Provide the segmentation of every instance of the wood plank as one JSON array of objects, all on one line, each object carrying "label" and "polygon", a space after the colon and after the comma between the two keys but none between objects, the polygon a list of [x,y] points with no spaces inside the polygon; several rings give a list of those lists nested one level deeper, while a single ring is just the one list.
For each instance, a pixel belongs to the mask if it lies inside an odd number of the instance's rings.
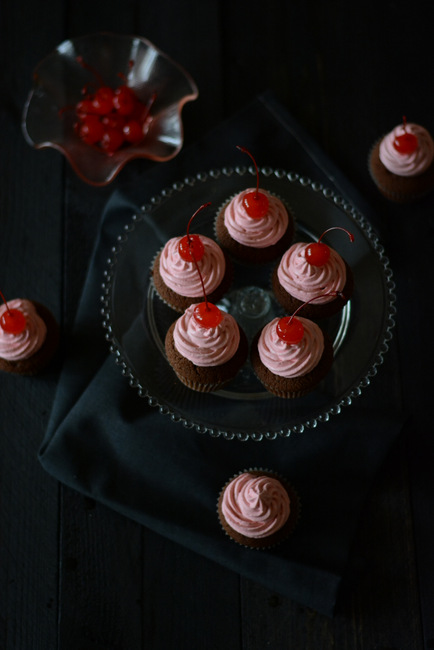
[{"label": "wood plank", "polygon": [[[44,472],[37,460],[37,453],[44,434],[56,386],[57,368],[55,364],[39,377],[29,378],[2,374],[0,378],[0,419],[1,425],[0,448],[1,504],[0,513],[0,588],[1,600],[0,647],[4,650],[44,649],[57,647],[58,549],[58,487],[55,481]],[[3,88],[0,118],[2,134],[2,154],[0,158],[0,183],[2,235],[0,239],[0,287],[8,298],[25,297],[43,302],[60,321],[61,287],[61,221],[63,185],[63,166],[56,155],[44,155],[31,149],[24,140],[20,125],[23,106],[31,87],[33,67],[47,52],[51,40],[58,41],[62,34],[63,10],[59,3],[47,1],[46,9],[51,18],[48,22],[38,7],[33,11],[23,2],[18,0],[8,8],[6,23],[2,23]]]}]

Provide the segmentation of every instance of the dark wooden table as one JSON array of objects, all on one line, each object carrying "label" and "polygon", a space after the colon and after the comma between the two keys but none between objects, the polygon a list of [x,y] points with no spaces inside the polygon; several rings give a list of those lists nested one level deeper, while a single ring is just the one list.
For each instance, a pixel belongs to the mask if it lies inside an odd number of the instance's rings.
[{"label": "dark wooden table", "polygon": [[2,66],[0,172],[0,288],[10,297],[27,296],[45,303],[57,316],[67,343],[101,213],[110,194],[121,181],[139,179],[152,164],[145,161],[132,162],[110,187],[95,189],[80,181],[55,150],[35,151],[23,139],[20,123],[35,64],[66,38],[104,30],[145,36],[186,68],[199,86],[200,99],[184,108],[185,144],[193,143],[264,90],[269,89],[312,136],[376,211],[379,229],[395,271],[399,309],[397,329],[407,425],[377,479],[363,511],[345,581],[344,594],[334,619],[327,618],[199,556],[60,484],[43,470],[37,459],[55,393],[59,364],[34,381],[2,374],[0,381],[0,650],[163,650],[183,648],[202,650],[325,649],[401,650],[434,648],[433,535],[432,515],[434,506],[432,425],[430,416],[432,355],[431,337],[433,216],[415,206],[403,214],[379,196],[368,175],[366,160],[372,141],[400,121],[402,114],[434,131],[432,28],[424,2],[363,2],[354,7],[343,1],[313,2],[276,0],[270,3],[160,0],[159,4],[136,0],[44,1],[17,0],[0,4]]}]

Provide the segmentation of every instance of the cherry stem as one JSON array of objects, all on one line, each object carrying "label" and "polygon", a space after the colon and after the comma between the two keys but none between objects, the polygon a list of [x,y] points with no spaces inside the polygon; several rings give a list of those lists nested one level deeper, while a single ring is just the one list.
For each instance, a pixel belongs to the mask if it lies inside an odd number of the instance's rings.
[{"label": "cherry stem", "polygon": [[189,232],[191,223],[198,213],[210,205],[211,205],[211,201],[201,205],[195,212],[189,220],[187,226],[186,230],[186,234],[189,246],[190,251],[193,257],[195,262],[196,262],[191,246],[191,238]]},{"label": "cherry stem", "polygon": [[402,118],[403,120],[403,129],[406,134],[407,120],[407,119],[405,115],[404,114]]},{"label": "cherry stem", "polygon": [[186,231],[190,253],[193,259],[195,265],[198,272],[204,296],[207,311],[209,309],[208,302],[206,294],[205,287],[202,275],[197,261],[194,252],[193,248],[191,245],[191,238],[189,233],[190,225],[193,220],[198,213],[210,205],[211,205],[211,201],[201,205],[195,212],[189,220]]},{"label": "cherry stem", "polygon": [[250,157],[253,162],[255,168],[257,180],[256,187],[255,198],[257,198],[259,190],[259,173],[258,169],[257,164],[252,154],[245,147],[238,145],[236,145],[237,148],[244,153],[245,153]]},{"label": "cherry stem", "polygon": [[292,322],[293,319],[300,310],[306,305],[322,297],[330,296],[343,297],[345,297],[343,293],[339,291],[333,291],[331,292],[323,293],[316,296],[307,301],[302,304],[295,310],[291,316],[289,321],[288,324]]},{"label": "cherry stem", "polygon": [[105,84],[103,79],[99,73],[89,64],[85,61],[81,55],[78,55],[76,58],[77,61],[83,68],[88,70],[93,74],[100,86],[104,86]]},{"label": "cherry stem", "polygon": [[3,294],[0,289],[0,296],[2,299],[4,303],[9,314],[11,313],[11,311],[5,298]]},{"label": "cherry stem", "polygon": [[344,228],[339,226],[334,226],[336,227],[331,227],[325,230],[321,235],[317,243],[320,243],[324,235],[332,230],[338,229],[343,231],[346,232],[349,237],[350,241],[353,242],[354,240],[354,235],[350,232]]}]

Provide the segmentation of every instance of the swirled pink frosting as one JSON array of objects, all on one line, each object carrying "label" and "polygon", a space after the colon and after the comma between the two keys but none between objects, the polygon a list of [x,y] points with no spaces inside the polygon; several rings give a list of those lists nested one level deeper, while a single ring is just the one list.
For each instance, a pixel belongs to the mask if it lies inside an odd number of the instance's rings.
[{"label": "swirled pink frosting", "polygon": [[[186,262],[179,254],[178,244],[182,237],[176,237],[169,240],[164,247],[161,253],[159,267],[161,277],[167,286],[180,295],[193,298],[203,296],[203,290],[198,272],[194,262]],[[212,293],[221,283],[225,273],[226,265],[224,254],[216,242],[205,236],[199,235],[204,247],[204,256],[197,262],[203,278],[206,295]]]},{"label": "swirled pink frosting", "polygon": [[397,151],[393,144],[396,137],[404,134],[404,126],[400,125],[396,127],[381,140],[379,151],[379,157],[384,166],[391,172],[399,176],[405,176],[409,177],[416,176],[426,171],[433,161],[434,155],[434,143],[432,138],[428,131],[422,126],[412,123],[406,123],[406,132],[415,135],[418,141],[417,149],[411,153],[401,153]]},{"label": "swirled pink frosting", "polygon": [[280,199],[272,195],[265,190],[261,189],[260,192],[266,195],[269,201],[269,209],[266,215],[260,219],[251,218],[247,213],[243,203],[243,199],[246,194],[250,192],[255,192],[257,188],[249,188],[234,196],[226,207],[224,214],[224,223],[231,237],[239,243],[243,245],[258,248],[264,248],[273,245],[281,239],[288,227],[289,217],[285,207]]},{"label": "swirled pink frosting", "polygon": [[[13,334],[5,332],[0,325],[0,357],[9,361],[19,361],[27,359],[36,353],[44,343],[46,336],[47,329],[44,322],[37,313],[35,307],[32,302],[24,299],[16,299],[8,302],[9,309],[18,309],[26,316],[26,328],[21,334]],[[0,308],[0,318],[7,309],[4,303]]]},{"label": "swirled pink frosting", "polygon": [[174,344],[179,353],[197,366],[207,367],[223,365],[233,357],[238,348],[240,340],[240,334],[238,326],[234,318],[229,314],[222,312],[223,318],[220,324],[214,327],[206,328],[198,324],[193,314],[195,305],[191,305],[176,322],[173,335],[174,339]]},{"label": "swirled pink frosting", "polygon": [[308,243],[296,243],[287,250],[280,261],[277,273],[280,284],[288,293],[302,302],[306,302],[315,297],[315,304],[322,304],[335,300],[335,295],[319,295],[342,291],[346,283],[346,268],[343,260],[331,247],[329,260],[323,266],[317,267],[311,264],[306,260],[305,253]]},{"label": "swirled pink frosting", "polygon": [[290,512],[290,499],[287,492],[279,480],[265,475],[256,476],[248,472],[244,472],[232,480],[224,490],[221,507],[222,512],[228,524],[236,531],[249,538],[264,538],[281,529],[288,519]]},{"label": "swirled pink frosting", "polygon": [[278,337],[276,326],[280,318],[275,318],[264,327],[258,341],[258,350],[261,361],[273,374],[286,378],[293,378],[306,375],[316,367],[322,356],[324,349],[324,338],[321,329],[312,321],[296,316],[302,322],[304,329],[303,339],[298,344],[289,344]]}]

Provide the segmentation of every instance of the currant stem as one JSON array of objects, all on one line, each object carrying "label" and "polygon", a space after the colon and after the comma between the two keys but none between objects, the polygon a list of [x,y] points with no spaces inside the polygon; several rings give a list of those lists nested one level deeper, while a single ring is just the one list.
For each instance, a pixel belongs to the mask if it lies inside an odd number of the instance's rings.
[{"label": "currant stem", "polygon": [[245,147],[238,145],[236,145],[237,148],[244,153],[245,153],[250,157],[253,162],[255,169],[256,173],[257,181],[256,185],[255,198],[257,198],[259,190],[259,173],[258,169],[257,164],[252,154]]},{"label": "currant stem", "polygon": [[331,227],[325,230],[321,235],[317,243],[320,243],[324,235],[329,232],[333,230],[338,229],[343,231],[346,232],[349,237],[350,241],[353,242],[354,240],[354,235],[346,229],[342,227],[338,226],[334,226],[336,227]]}]

